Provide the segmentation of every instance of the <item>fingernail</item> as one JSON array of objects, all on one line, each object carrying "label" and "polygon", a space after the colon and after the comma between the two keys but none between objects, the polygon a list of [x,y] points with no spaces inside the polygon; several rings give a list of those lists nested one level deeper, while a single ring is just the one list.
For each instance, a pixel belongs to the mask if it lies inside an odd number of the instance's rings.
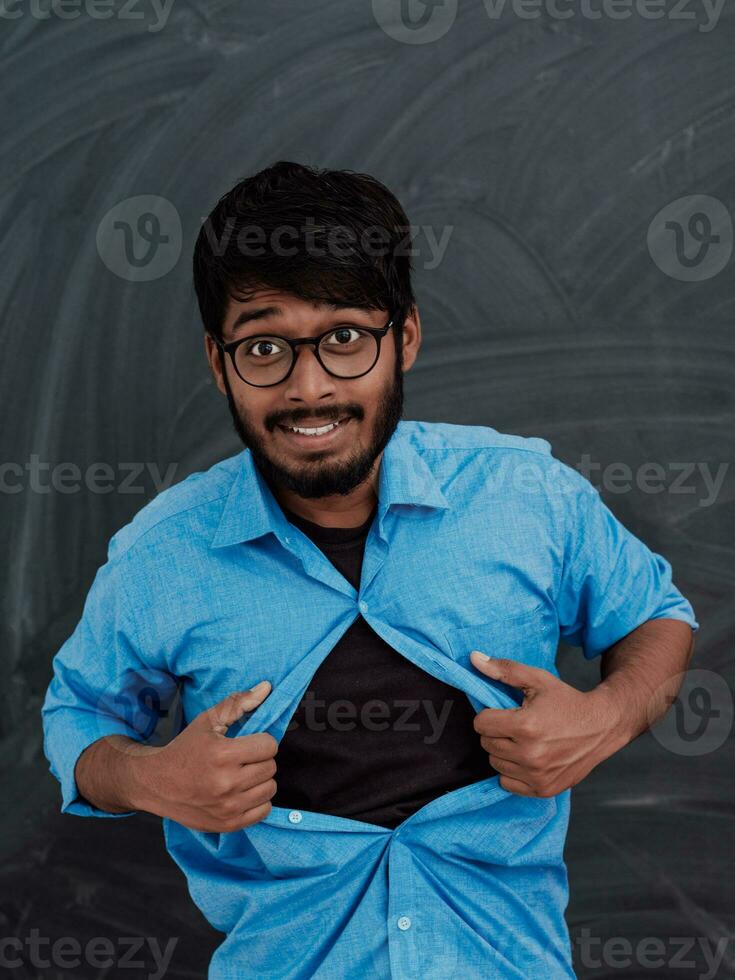
[{"label": "fingernail", "polygon": [[486,661],[490,659],[489,656],[479,651],[472,651],[472,654],[483,661]]},{"label": "fingernail", "polygon": [[269,685],[269,681],[261,681],[256,685],[251,688],[251,693],[255,694],[259,694],[266,690]]}]

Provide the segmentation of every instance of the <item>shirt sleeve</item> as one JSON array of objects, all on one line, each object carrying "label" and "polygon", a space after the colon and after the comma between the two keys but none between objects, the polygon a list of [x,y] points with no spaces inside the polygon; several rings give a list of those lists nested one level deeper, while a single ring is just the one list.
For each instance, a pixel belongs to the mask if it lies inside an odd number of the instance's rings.
[{"label": "shirt sleeve", "polygon": [[112,814],[93,805],[80,795],[74,773],[76,763],[83,750],[99,738],[113,734],[124,735],[141,742],[156,744],[161,719],[168,717],[178,691],[176,678],[159,666],[147,662],[139,641],[130,600],[126,591],[125,577],[136,574],[127,555],[113,557],[115,539],[113,535],[106,564],[98,569],[85,601],[82,616],[73,632],[52,659],[53,675],[41,710],[45,753],[51,772],[60,783],[62,800],[61,812],[84,816],[113,817],[132,816],[135,810]]},{"label": "shirt sleeve", "polygon": [[563,465],[563,489],[565,534],[563,564],[557,607],[561,636],[569,644],[582,647],[585,657],[591,660],[646,621],[661,618],[677,619],[688,623],[695,632],[699,627],[691,605],[673,583],[671,565],[660,555],[652,551],[613,515],[591,483],[573,468]]}]

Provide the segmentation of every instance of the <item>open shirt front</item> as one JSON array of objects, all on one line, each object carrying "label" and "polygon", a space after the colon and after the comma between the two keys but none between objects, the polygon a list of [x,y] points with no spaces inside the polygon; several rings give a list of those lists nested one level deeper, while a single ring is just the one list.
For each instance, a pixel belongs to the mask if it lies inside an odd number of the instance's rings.
[{"label": "open shirt front", "polygon": [[[650,618],[676,618],[698,628],[691,606],[672,583],[670,565],[617,522],[588,480],[552,456],[546,440],[501,434],[488,427],[402,420],[384,450],[379,476],[378,511],[366,541],[359,591],[353,588],[308,536],[288,521],[246,450],[161,493],[111,538],[107,562],[98,570],[76,629],[54,657],[54,673],[43,708],[45,752],[62,790],[62,811],[85,816],[129,816],[101,811],[79,796],[73,766],[86,745],[107,734],[149,737],[151,691],[162,714],[180,689],[182,713],[177,730],[231,693],[268,679],[273,689],[262,704],[229,729],[228,738],[266,730],[279,742],[318,667],[359,614],[395,650],[429,673],[464,692],[474,709],[517,707],[522,694],[477,672],[468,658],[472,649],[542,667],[558,676],[554,661],[560,636],[593,658]],[[569,790],[550,798],[523,797],[504,790],[496,775],[435,797],[393,829],[331,814],[274,807],[262,821],[231,834],[205,833],[163,818],[166,847],[186,876],[191,896],[211,924],[227,935],[210,962],[209,980],[343,978],[574,978],[565,912],[569,894],[563,851],[569,816]]]}]

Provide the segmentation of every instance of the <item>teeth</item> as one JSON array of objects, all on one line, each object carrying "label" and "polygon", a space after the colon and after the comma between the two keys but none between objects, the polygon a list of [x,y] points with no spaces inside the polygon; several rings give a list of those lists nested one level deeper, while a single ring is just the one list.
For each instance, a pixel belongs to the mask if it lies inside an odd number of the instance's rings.
[{"label": "teeth", "polygon": [[288,426],[291,430],[302,434],[313,435],[320,435],[330,431],[339,424],[338,422],[336,423],[332,423],[324,426],[313,428],[304,428],[292,426]]}]

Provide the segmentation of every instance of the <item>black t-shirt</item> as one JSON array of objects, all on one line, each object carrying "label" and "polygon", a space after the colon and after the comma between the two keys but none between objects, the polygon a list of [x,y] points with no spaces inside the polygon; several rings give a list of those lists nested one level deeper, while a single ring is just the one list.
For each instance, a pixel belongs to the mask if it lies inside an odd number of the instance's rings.
[{"label": "black t-shirt", "polygon": [[[385,642],[360,615],[315,672],[280,743],[276,759],[277,792],[270,801],[274,805],[339,815],[392,828],[437,796],[496,774],[472,724],[476,713],[465,694],[421,669]],[[366,536],[377,512],[377,503],[367,521],[358,528],[329,528],[313,523],[283,507],[287,519],[312,539],[350,584],[358,590]]]}]

